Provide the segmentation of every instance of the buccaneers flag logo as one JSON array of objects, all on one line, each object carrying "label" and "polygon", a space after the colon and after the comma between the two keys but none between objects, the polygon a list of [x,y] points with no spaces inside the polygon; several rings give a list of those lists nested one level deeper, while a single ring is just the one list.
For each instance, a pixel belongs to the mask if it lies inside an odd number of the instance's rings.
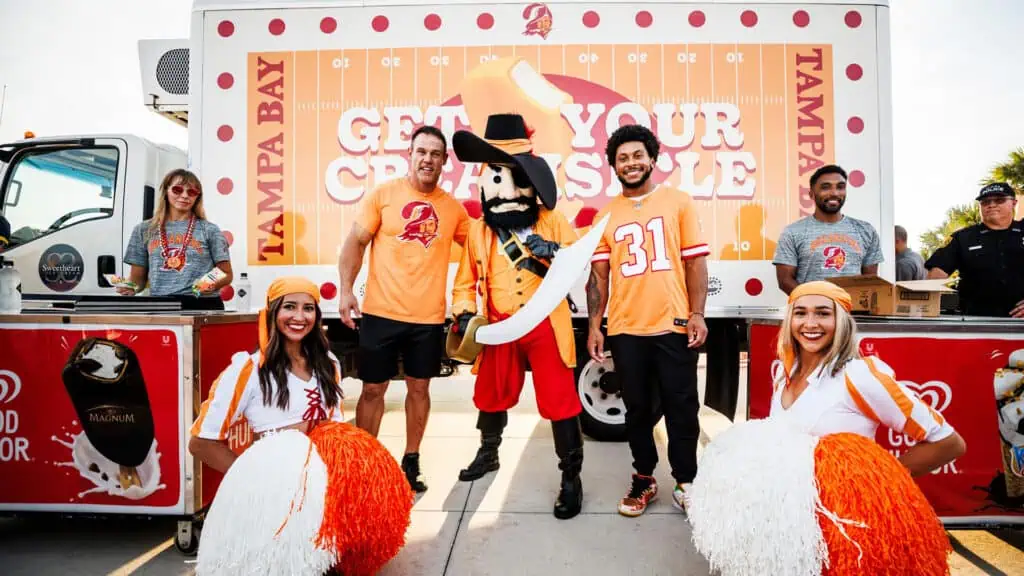
[{"label": "buccaneers flag logo", "polygon": [[522,13],[524,19],[528,20],[523,35],[537,35],[546,39],[552,28],[553,18],[551,11],[544,3],[534,3],[527,6]]},{"label": "buccaneers flag logo", "polygon": [[433,205],[425,201],[413,201],[405,205],[401,212],[402,218],[406,220],[405,228],[398,238],[405,242],[418,241],[428,248],[438,235],[439,220]]},{"label": "buccaneers flag logo", "polygon": [[823,252],[825,259],[823,266],[823,269],[833,269],[837,271],[841,271],[845,265],[847,257],[845,250],[841,247],[837,246],[827,246]]}]

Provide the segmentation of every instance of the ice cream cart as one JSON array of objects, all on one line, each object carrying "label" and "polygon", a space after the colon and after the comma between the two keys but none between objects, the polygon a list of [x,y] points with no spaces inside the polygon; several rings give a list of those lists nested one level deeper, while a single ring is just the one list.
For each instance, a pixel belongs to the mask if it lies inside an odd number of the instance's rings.
[{"label": "ice cream cart", "polygon": [[[206,313],[93,313],[53,310],[0,316],[0,474],[4,488],[0,493],[0,513],[54,512],[63,513],[154,515],[179,517],[177,547],[186,553],[196,550],[201,516],[212,500],[222,475],[197,462],[188,452],[189,429],[211,385],[236,352],[251,352],[257,345],[257,315],[226,312]],[[231,429],[231,448],[240,453],[252,440],[244,421]]]}]

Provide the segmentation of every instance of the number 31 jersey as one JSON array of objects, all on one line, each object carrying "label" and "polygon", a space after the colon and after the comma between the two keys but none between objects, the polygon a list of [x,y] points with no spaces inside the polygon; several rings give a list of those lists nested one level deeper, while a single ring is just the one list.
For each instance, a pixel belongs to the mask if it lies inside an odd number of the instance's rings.
[{"label": "number 31 jersey", "polygon": [[591,261],[609,261],[610,292],[608,310],[608,334],[650,335],[667,332],[684,332],[690,312],[685,276],[684,260],[709,255],[709,248],[702,236],[695,206],[689,194],[661,185],[645,196],[630,198],[620,195],[615,197],[599,211],[593,222],[598,222],[608,213],[610,219]]}]

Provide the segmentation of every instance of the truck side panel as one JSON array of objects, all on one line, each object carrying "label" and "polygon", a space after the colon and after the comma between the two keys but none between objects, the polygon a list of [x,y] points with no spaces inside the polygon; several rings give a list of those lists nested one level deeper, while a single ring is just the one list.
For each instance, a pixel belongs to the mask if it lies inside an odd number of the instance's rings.
[{"label": "truck side panel", "polygon": [[[434,124],[450,136],[457,128],[481,130],[489,113],[520,111],[535,128],[534,146],[555,168],[561,192],[558,208],[584,232],[594,213],[621,189],[604,158],[606,136],[622,123],[638,122],[652,127],[663,145],[653,179],[696,198],[703,233],[711,246],[709,315],[732,315],[741,309],[774,307],[782,303],[771,261],[782,227],[814,210],[806,188],[811,171],[824,164],[838,162],[851,173],[846,213],[877,226],[887,255],[891,250],[891,161],[881,143],[891,133],[887,99],[878,97],[888,86],[885,8],[811,4],[771,5],[759,4],[681,5],[654,3],[591,6],[553,3],[527,6],[482,4],[204,11],[193,46],[194,101],[191,143],[199,142],[200,166],[209,214],[228,234],[236,271],[248,271],[257,304],[270,281],[282,272],[304,274],[322,285],[326,312],[335,313],[337,253],[363,197],[377,183],[407,174],[408,136],[418,123]],[[478,214],[477,166],[463,165],[451,154],[440,185]],[[585,315],[582,277],[573,297]]]}]

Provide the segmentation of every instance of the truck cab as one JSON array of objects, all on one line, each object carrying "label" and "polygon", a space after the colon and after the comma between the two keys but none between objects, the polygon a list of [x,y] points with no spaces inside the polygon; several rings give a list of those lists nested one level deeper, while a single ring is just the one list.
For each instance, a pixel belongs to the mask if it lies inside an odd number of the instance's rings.
[{"label": "truck cab", "polygon": [[127,275],[123,254],[133,227],[152,215],[157,197],[159,183],[165,172],[186,165],[187,156],[184,151],[170,146],[155,144],[133,135],[120,134],[71,137],[36,138],[30,132],[25,139],[0,146],[0,208],[11,229],[10,243],[2,256],[13,263],[21,275],[23,296],[28,299],[57,299],[87,295],[114,295],[114,288],[106,281],[105,274]]}]

